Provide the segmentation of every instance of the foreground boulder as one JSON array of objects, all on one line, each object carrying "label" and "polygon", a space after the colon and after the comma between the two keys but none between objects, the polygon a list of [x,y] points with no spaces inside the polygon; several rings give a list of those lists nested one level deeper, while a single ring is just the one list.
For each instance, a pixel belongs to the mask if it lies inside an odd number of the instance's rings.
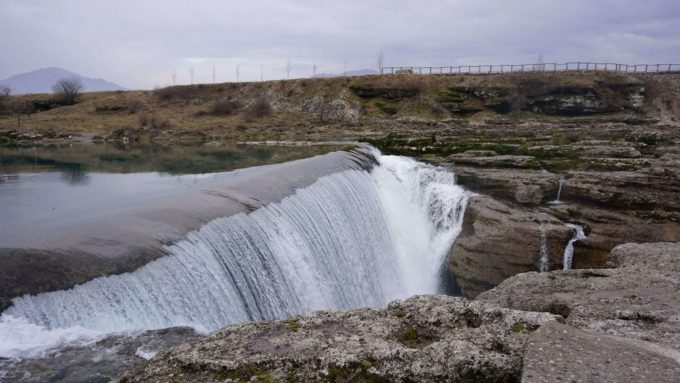
[{"label": "foreground boulder", "polygon": [[417,296],[404,301],[395,301],[385,310],[364,309],[340,312],[318,312],[288,320],[253,323],[231,326],[195,343],[182,345],[157,356],[146,366],[125,376],[122,381],[189,381],[211,382],[220,381],[280,381],[297,382],[320,381],[409,381],[413,382],[460,381],[506,382],[519,380],[522,373],[522,360],[529,334],[544,324],[559,318],[551,314],[514,311],[481,302],[443,296]]},{"label": "foreground boulder", "polygon": [[604,334],[630,338],[656,344],[658,348],[677,355],[680,350],[680,266],[680,243],[652,243],[648,244],[624,244],[613,249],[610,256],[611,269],[588,269],[539,273],[532,272],[517,275],[506,280],[495,288],[479,295],[476,299],[519,310],[546,311],[561,315],[565,318],[566,324]]},{"label": "foreground boulder", "polygon": [[527,383],[549,383],[562,381],[575,382],[676,382],[680,372],[680,365],[673,355],[668,355],[647,343],[589,332],[556,322],[552,322],[541,327],[530,336],[528,349],[525,355],[522,382]]}]

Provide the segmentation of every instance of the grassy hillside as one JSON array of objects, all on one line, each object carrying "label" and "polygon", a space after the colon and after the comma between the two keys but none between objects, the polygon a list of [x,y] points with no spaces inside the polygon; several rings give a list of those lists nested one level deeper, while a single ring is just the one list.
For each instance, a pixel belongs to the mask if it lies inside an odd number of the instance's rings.
[{"label": "grassy hillside", "polygon": [[[149,91],[121,91],[84,94],[76,105],[60,106],[47,94],[10,97],[0,109],[0,139],[14,140],[23,133],[38,134],[48,138],[84,133],[99,139],[121,140],[125,137],[134,140],[199,140],[222,139],[256,140],[269,139],[302,139],[307,140],[352,139],[384,135],[390,125],[419,124],[513,124],[525,122],[553,122],[677,120],[679,115],[680,76],[676,75],[631,75],[600,73],[543,73],[470,76],[416,76],[412,75],[309,79],[249,83],[178,86]],[[9,110],[8,105],[21,105],[25,112],[20,118]]]}]

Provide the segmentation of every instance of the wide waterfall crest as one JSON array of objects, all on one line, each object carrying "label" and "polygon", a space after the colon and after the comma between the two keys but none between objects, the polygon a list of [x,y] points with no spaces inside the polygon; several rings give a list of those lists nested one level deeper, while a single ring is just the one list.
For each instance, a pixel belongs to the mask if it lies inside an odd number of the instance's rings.
[{"label": "wide waterfall crest", "polygon": [[0,355],[18,355],[27,350],[12,340],[20,338],[21,328],[17,323],[23,321],[32,332],[38,325],[45,333],[77,328],[104,334],[123,331],[152,329],[187,325],[203,332],[213,331],[228,324],[245,321],[282,318],[312,310],[385,306],[389,301],[417,294],[441,292],[439,277],[449,249],[461,229],[468,194],[454,183],[453,173],[403,157],[377,155],[380,164],[370,171],[348,170],[326,176],[277,203],[270,204],[252,212],[214,220],[167,249],[170,255],[152,262],[131,273],[97,278],[72,289],[16,298],[0,319],[0,337],[6,345],[0,347]]}]

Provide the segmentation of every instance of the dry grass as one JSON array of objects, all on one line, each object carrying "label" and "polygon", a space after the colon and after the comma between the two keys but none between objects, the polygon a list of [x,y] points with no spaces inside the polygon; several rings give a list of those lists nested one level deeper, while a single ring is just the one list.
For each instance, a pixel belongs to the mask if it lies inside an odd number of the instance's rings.
[{"label": "dry grass", "polygon": [[[78,104],[35,113],[22,119],[21,131],[39,132],[47,130],[77,132],[91,132],[105,137],[115,130],[125,128],[148,128],[171,130],[178,134],[185,132],[200,132],[208,136],[262,139],[327,137],[333,129],[338,136],[346,129],[362,130],[362,127],[326,127],[324,122],[301,110],[315,97],[331,100],[341,98],[353,105],[361,105],[361,113],[366,116],[386,119],[410,116],[436,120],[452,117],[438,102],[438,93],[451,87],[492,87],[521,88],[523,92],[532,92],[546,85],[592,85],[598,83],[613,87],[628,80],[627,76],[611,77],[590,73],[546,73],[527,77],[523,75],[443,76],[419,76],[411,75],[316,79],[303,79],[233,84],[222,84],[179,86],[149,91],[136,91],[85,93]],[[11,102],[50,103],[51,94],[11,96]],[[11,115],[0,115],[0,130],[16,129],[17,119]],[[494,113],[485,110],[477,114],[493,118]],[[358,94],[362,89],[375,94]],[[472,120],[478,117],[474,115],[463,117]],[[266,97],[268,103],[257,102]]]}]

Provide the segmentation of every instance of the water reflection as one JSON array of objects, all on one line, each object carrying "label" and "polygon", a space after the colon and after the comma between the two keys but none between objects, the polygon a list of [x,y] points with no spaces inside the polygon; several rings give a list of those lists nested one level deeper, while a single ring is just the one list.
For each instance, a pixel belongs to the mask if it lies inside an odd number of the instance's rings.
[{"label": "water reflection", "polygon": [[89,181],[89,177],[83,165],[77,165],[65,170],[61,172],[61,178],[67,183],[73,186],[82,186],[87,185]]},{"label": "water reflection", "polygon": [[[89,181],[88,172],[119,173],[155,172],[173,175],[196,174],[228,171],[241,168],[283,162],[338,150],[340,146],[262,146],[227,144],[223,145],[126,145],[115,143],[101,143],[103,144],[49,146],[33,147],[0,147],[0,174],[9,174],[54,171],[60,172],[62,180],[67,184],[75,186],[86,185]],[[7,177],[0,177],[0,182],[8,182]]]}]

